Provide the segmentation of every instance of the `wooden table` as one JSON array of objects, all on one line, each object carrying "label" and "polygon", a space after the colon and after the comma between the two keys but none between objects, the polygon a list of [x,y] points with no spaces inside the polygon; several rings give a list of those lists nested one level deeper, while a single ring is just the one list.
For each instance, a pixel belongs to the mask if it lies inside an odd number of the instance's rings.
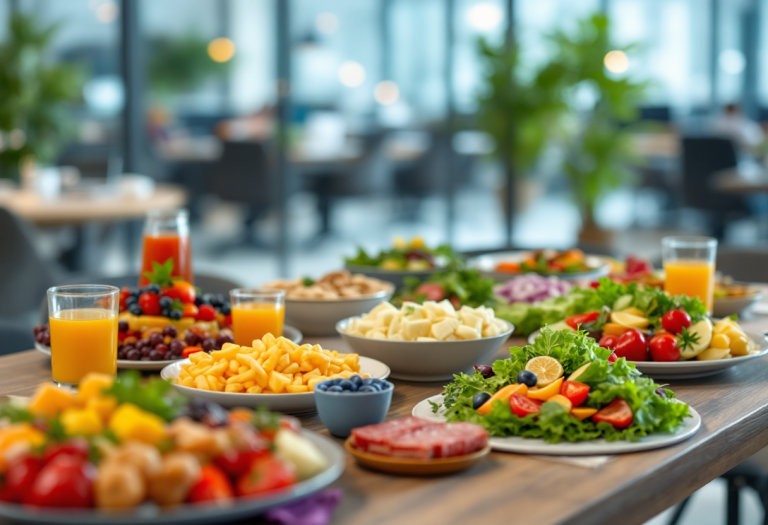
[{"label": "wooden table", "polygon": [[750,163],[735,168],[719,171],[714,178],[715,189],[732,194],[746,195],[754,193],[768,193],[768,169],[761,165],[756,163]]},{"label": "wooden table", "polygon": [[[675,446],[660,450],[617,456],[596,470],[516,454],[492,453],[487,459],[466,472],[445,477],[419,478],[392,476],[362,469],[349,457],[345,473],[334,485],[344,489],[345,495],[335,514],[333,524],[451,524],[524,522],[539,525],[554,523],[585,524],[640,524],[676,503],[768,444],[768,358],[764,357],[710,378],[669,382],[679,397],[692,405],[703,417],[703,427],[693,438]],[[0,394],[29,395],[38,383],[50,379],[50,360],[35,350],[0,358]],[[396,386],[389,418],[408,416],[416,403],[441,391],[441,383],[418,383],[393,380]],[[329,348],[349,350],[339,338],[307,339]],[[326,433],[315,414],[301,418],[308,428]],[[746,329],[761,331],[768,327],[766,318],[744,323]],[[500,358],[508,356],[506,344],[496,356]],[[522,339],[511,339],[510,344],[523,344]]]}]

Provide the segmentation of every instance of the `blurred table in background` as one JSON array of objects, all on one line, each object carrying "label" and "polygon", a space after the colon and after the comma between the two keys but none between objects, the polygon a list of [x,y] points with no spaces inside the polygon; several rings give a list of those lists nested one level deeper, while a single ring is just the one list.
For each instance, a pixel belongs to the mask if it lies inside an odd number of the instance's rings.
[{"label": "blurred table in background", "polygon": [[678,159],[681,154],[680,136],[676,133],[672,132],[659,132],[657,133],[638,133],[633,135],[632,139],[634,147],[636,153],[646,158],[669,159]]},{"label": "blurred table in background", "polygon": [[753,161],[741,163],[735,168],[721,171],[716,174],[715,181],[715,188],[724,192],[736,194],[763,193],[768,193],[768,168],[759,163]]}]

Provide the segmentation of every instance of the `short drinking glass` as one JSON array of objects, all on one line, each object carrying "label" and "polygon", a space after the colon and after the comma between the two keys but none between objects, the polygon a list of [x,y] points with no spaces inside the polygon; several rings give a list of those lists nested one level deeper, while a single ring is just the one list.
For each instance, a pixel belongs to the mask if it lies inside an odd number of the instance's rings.
[{"label": "short drinking glass", "polygon": [[276,337],[283,336],[285,290],[248,288],[230,290],[232,323],[235,343],[242,346],[251,346],[253,341],[261,338],[269,332]]},{"label": "short drinking glass", "polygon": [[682,295],[697,297],[705,303],[707,310],[711,315],[713,307],[715,264],[717,245],[717,239],[709,237],[685,236],[667,237],[662,239],[662,250],[663,262],[666,275],[665,289],[671,296]]},{"label": "short drinking glass", "polygon": [[118,335],[119,289],[113,286],[99,285],[71,285],[50,288],[47,292],[49,313],[52,368],[53,381],[59,384],[75,386],[89,373],[94,372],[112,375],[116,375]]}]

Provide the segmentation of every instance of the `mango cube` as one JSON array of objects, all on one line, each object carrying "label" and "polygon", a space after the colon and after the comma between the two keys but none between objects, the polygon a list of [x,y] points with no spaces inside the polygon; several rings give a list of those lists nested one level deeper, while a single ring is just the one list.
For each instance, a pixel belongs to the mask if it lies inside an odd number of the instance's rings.
[{"label": "mango cube", "polygon": [[67,434],[71,436],[80,435],[96,435],[103,432],[103,426],[101,416],[94,410],[86,409],[70,408],[61,413],[61,422]]},{"label": "mango cube", "polygon": [[156,445],[166,437],[165,427],[165,423],[159,416],[149,413],[130,403],[125,403],[118,407],[113,414],[110,420],[109,427],[121,442],[134,440],[153,445]]},{"label": "mango cube", "polygon": [[73,392],[65,388],[60,388],[49,382],[38,387],[28,406],[29,411],[36,416],[40,416],[53,418],[65,409],[77,406],[78,402]]},{"label": "mango cube", "polygon": [[77,397],[82,402],[87,403],[87,401],[93,397],[101,395],[103,391],[112,387],[114,381],[114,377],[109,375],[96,373],[88,373],[79,384]]}]

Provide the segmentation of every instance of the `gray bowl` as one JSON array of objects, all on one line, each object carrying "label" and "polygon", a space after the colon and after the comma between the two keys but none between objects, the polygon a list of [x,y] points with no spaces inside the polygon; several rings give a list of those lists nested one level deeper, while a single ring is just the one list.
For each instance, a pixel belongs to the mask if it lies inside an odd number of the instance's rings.
[{"label": "gray bowl", "polygon": [[506,342],[514,330],[514,326],[505,320],[506,330],[499,336],[469,340],[424,342],[406,341],[393,341],[356,336],[346,333],[346,329],[353,318],[349,318],[338,323],[336,329],[342,337],[356,353],[382,361],[390,367],[392,378],[422,382],[451,380],[454,374],[465,372],[470,373],[474,365],[489,364],[492,357]]},{"label": "gray bowl", "polygon": [[435,268],[427,270],[418,271],[404,270],[400,271],[396,270],[388,270],[377,267],[345,264],[345,268],[351,272],[357,274],[362,274],[368,277],[374,278],[393,283],[397,289],[401,288],[404,283],[404,278],[409,277],[415,277],[422,281],[428,278],[436,271],[442,268]]},{"label": "gray bowl", "polygon": [[363,426],[381,423],[384,419],[390,407],[394,385],[384,380],[390,386],[385,390],[374,392],[355,393],[323,391],[315,388],[314,393],[319,418],[333,436],[344,438],[348,437],[352,429]]},{"label": "gray bowl", "polygon": [[336,335],[335,326],[342,319],[366,313],[382,302],[388,301],[394,293],[394,285],[390,289],[381,291],[370,295],[358,298],[323,299],[285,298],[285,322],[297,328],[305,334],[316,336],[331,336]]},{"label": "gray bowl", "polygon": [[757,289],[754,293],[743,296],[733,297],[715,298],[713,302],[713,317],[719,318],[726,317],[735,314],[739,314],[752,306],[761,300],[763,293]]}]

